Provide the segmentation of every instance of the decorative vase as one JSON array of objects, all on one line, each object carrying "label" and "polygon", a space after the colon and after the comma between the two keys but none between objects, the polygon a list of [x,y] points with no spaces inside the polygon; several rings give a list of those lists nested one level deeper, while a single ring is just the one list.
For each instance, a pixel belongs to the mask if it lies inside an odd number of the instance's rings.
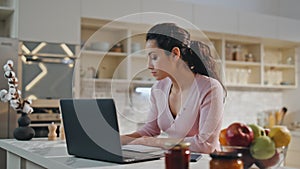
[{"label": "decorative vase", "polygon": [[13,134],[14,136],[17,140],[22,140],[26,141],[27,140],[31,140],[35,135],[35,131],[28,125],[32,122],[31,121],[27,113],[21,112],[21,117],[19,117],[18,122],[19,127],[18,127],[15,129]]}]

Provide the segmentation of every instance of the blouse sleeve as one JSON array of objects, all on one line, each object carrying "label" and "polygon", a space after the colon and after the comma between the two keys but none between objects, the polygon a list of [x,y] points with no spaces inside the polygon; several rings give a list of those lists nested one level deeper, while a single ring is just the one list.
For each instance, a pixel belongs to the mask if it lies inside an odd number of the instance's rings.
[{"label": "blouse sleeve", "polygon": [[154,95],[154,90],[152,87],[151,91],[150,100],[150,112],[149,110],[147,120],[145,125],[136,132],[143,136],[156,136],[160,134],[160,128],[159,128],[157,120],[158,116],[158,111],[155,105],[156,105],[156,101]]},{"label": "blouse sleeve", "polygon": [[199,111],[200,115],[199,124],[199,134],[189,137],[185,137],[184,140],[191,143],[190,150],[196,152],[206,153],[210,153],[216,150],[219,150],[219,133],[221,129],[223,116],[223,89],[221,85],[218,81],[214,80],[210,80],[210,84],[206,92],[201,100]]}]

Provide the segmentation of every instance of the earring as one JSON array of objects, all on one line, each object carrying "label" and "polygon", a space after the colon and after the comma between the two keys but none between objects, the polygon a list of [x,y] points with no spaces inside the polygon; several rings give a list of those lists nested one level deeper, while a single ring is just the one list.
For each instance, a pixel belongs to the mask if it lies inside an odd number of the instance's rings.
[{"label": "earring", "polygon": [[191,66],[190,68],[192,71],[195,67],[196,66]]}]

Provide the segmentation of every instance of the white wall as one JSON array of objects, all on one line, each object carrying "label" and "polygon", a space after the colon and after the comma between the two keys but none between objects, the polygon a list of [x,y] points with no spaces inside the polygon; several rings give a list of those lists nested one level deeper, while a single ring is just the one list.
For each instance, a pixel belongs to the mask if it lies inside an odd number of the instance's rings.
[{"label": "white wall", "polygon": [[261,112],[273,110],[279,110],[282,106],[282,91],[270,90],[269,91],[263,90],[259,90],[251,89],[245,90],[228,90],[228,96],[226,100],[224,114],[223,128],[227,126],[234,121],[240,121],[246,123],[257,123],[257,114]]}]

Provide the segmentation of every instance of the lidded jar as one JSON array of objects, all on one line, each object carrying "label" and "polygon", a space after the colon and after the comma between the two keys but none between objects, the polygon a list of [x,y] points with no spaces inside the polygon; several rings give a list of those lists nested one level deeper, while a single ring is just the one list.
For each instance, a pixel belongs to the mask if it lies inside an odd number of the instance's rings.
[{"label": "lidded jar", "polygon": [[242,155],[241,153],[233,152],[214,152],[216,153],[212,153],[209,155],[213,158],[210,161],[210,169],[243,169],[243,162],[241,159]]},{"label": "lidded jar", "polygon": [[233,45],[232,59],[232,60],[236,61],[240,61],[241,59],[241,46],[239,45],[235,45],[234,47]]},{"label": "lidded jar", "polygon": [[190,144],[189,142],[182,142],[174,144],[172,143],[166,143],[166,147],[170,147],[165,153],[165,169],[188,169],[189,167],[190,156],[190,152],[189,148]]}]

